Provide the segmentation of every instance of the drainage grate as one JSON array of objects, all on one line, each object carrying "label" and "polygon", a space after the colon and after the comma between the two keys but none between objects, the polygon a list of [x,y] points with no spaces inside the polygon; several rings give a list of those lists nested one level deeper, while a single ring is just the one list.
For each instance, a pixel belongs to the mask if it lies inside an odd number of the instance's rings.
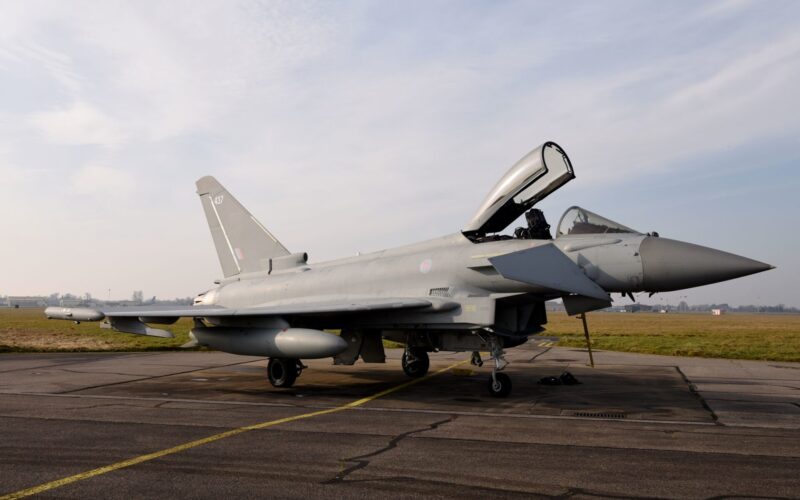
[{"label": "drainage grate", "polygon": [[578,417],[599,418],[622,419],[626,418],[626,414],[622,412],[576,412],[572,415]]}]

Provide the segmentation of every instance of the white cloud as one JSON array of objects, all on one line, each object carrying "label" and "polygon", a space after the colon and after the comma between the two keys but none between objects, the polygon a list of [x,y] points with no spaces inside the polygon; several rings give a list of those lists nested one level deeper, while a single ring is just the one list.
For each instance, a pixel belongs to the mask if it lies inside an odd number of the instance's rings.
[{"label": "white cloud", "polygon": [[98,165],[89,165],[82,168],[70,177],[70,184],[71,190],[75,193],[83,195],[96,195],[112,197],[125,196],[133,192],[135,185],[135,178],[127,172],[109,167]]},{"label": "white cloud", "polygon": [[74,102],[67,106],[48,111],[31,113],[28,118],[28,123],[43,134],[52,143],[64,145],[95,145],[112,146],[120,144],[124,139],[124,133],[116,121],[93,106],[85,102]]},{"label": "white cloud", "polygon": [[[487,191],[508,166],[543,140],[558,140],[571,155],[580,179],[563,192],[613,190],[611,183],[668,170],[681,176],[684,158],[698,160],[722,150],[800,133],[795,84],[800,75],[792,15],[771,13],[791,4],[751,7],[737,0],[703,6],[571,3],[541,16],[541,6],[525,2],[496,6],[436,3],[423,10],[402,4],[228,1],[122,2],[39,2],[31,0],[0,9],[1,134],[7,145],[2,175],[15,174],[19,203],[26,203],[27,213],[65,210],[64,218],[125,220],[127,227],[147,219],[150,230],[173,240],[152,263],[154,293],[169,295],[199,290],[216,264],[201,213],[192,193],[192,181],[204,174],[217,175],[290,248],[309,250],[315,260],[396,245],[458,229],[469,218]],[[148,187],[134,200],[116,200],[111,197],[131,193],[134,180]],[[116,276],[138,290],[142,277],[133,270]],[[86,276],[88,290],[106,289],[101,277]],[[7,249],[2,262],[24,260],[17,249]],[[201,241],[189,257],[180,251],[185,241]],[[57,238],[41,234],[42,247],[57,245]],[[109,266],[122,245],[107,248]],[[142,252],[139,241],[131,241],[130,253]],[[28,286],[22,273],[13,286]]]}]

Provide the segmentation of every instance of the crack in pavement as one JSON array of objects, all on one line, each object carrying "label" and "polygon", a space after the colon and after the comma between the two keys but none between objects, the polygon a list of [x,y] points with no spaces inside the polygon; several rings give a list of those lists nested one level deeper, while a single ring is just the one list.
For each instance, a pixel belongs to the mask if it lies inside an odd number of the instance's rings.
[{"label": "crack in pavement", "polygon": [[425,427],[405,432],[392,437],[386,446],[371,453],[343,459],[342,462],[355,462],[355,464],[343,470],[332,479],[323,482],[320,484],[335,484],[342,483],[346,481],[347,476],[370,465],[372,459],[397,447],[399,442],[414,434],[425,432],[436,429],[443,425],[454,421],[458,416],[452,415],[446,419],[435,422]]},{"label": "crack in pavement", "polygon": [[[141,353],[137,352],[129,353],[103,352],[97,353],[84,353],[89,355],[78,360],[47,364],[36,366],[28,366],[20,368],[14,368],[7,370],[0,370],[0,373],[8,373],[20,371],[53,369],[63,366],[92,363],[99,362],[108,361],[108,358],[127,357],[133,356],[144,357],[151,357],[159,354],[158,352],[150,354]],[[97,354],[109,355],[97,360],[89,359]]]},{"label": "crack in pavement", "polygon": [[[536,482],[529,483],[527,489],[505,488],[501,485],[493,486],[470,484],[410,476],[388,476],[387,477],[353,480],[347,481],[347,484],[384,483],[389,482],[423,484],[438,485],[457,488],[461,491],[469,490],[472,495],[463,495],[469,498],[473,496],[492,497],[516,497],[525,498],[568,499],[577,496],[587,498],[632,500],[638,499],[655,500],[664,500],[668,497],[636,495],[632,496],[614,492],[606,492],[586,488],[568,487],[556,484]],[[564,491],[559,494],[537,492],[538,489],[546,490],[550,489]],[[739,497],[743,498],[763,498],[761,497]],[[720,498],[738,498],[733,496]]]},{"label": "crack in pavement", "polygon": [[53,394],[59,394],[64,395],[87,390],[107,387],[125,384],[174,376],[178,375],[182,375],[195,372],[212,369],[216,369],[245,364],[254,362],[249,360],[245,361],[210,367],[195,368],[190,370],[174,372],[160,375],[148,376],[133,379],[82,387],[74,389],[59,392]]},{"label": "crack in pavement", "polygon": [[126,373],[110,371],[100,371],[102,372],[94,371],[88,371],[72,369],[61,368],[57,368],[58,371],[84,375],[97,375],[98,373],[104,375],[114,375],[130,377],[140,377],[144,375],[141,373]]},{"label": "crack in pavement", "polygon": [[681,377],[692,395],[700,402],[704,409],[709,412],[715,424],[720,425],[724,425],[719,419],[717,415],[700,392],[697,387],[689,378],[679,366],[673,366],[673,367]]}]

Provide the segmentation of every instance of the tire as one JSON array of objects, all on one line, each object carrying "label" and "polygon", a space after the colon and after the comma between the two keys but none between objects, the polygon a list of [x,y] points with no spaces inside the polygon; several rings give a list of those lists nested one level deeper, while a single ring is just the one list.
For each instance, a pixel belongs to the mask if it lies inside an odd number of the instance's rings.
[{"label": "tire", "polygon": [[406,375],[412,378],[419,378],[425,376],[428,371],[430,363],[428,354],[425,350],[418,348],[411,348],[410,353],[416,360],[409,362],[405,354],[402,356],[402,369]]},{"label": "tire", "polygon": [[496,373],[494,378],[489,377],[488,385],[488,389],[491,396],[501,398],[507,397],[510,393],[512,388],[512,385],[510,377],[504,373]]},{"label": "tire", "polygon": [[283,388],[291,387],[294,383],[298,375],[297,366],[297,360],[280,358],[270,358],[267,368],[269,381],[274,387]]}]

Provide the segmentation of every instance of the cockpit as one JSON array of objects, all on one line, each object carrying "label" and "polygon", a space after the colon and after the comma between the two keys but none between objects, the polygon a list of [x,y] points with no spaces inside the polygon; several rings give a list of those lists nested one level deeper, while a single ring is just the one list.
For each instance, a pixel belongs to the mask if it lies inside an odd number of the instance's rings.
[{"label": "cockpit", "polygon": [[[526,155],[511,167],[490,192],[471,220],[462,229],[462,233],[474,243],[512,239],[552,239],[549,226],[541,210],[533,206],[575,177],[571,163],[564,150],[552,142],[546,142]],[[566,211],[559,222],[555,236],[619,233],[642,234],[637,231],[574,205]],[[516,229],[513,235],[499,234],[524,213],[527,225]]]},{"label": "cockpit", "polygon": [[556,237],[568,235],[598,234],[625,233],[641,234],[640,232],[596,214],[592,212],[577,206],[573,206],[568,209],[561,218],[557,228]]}]

